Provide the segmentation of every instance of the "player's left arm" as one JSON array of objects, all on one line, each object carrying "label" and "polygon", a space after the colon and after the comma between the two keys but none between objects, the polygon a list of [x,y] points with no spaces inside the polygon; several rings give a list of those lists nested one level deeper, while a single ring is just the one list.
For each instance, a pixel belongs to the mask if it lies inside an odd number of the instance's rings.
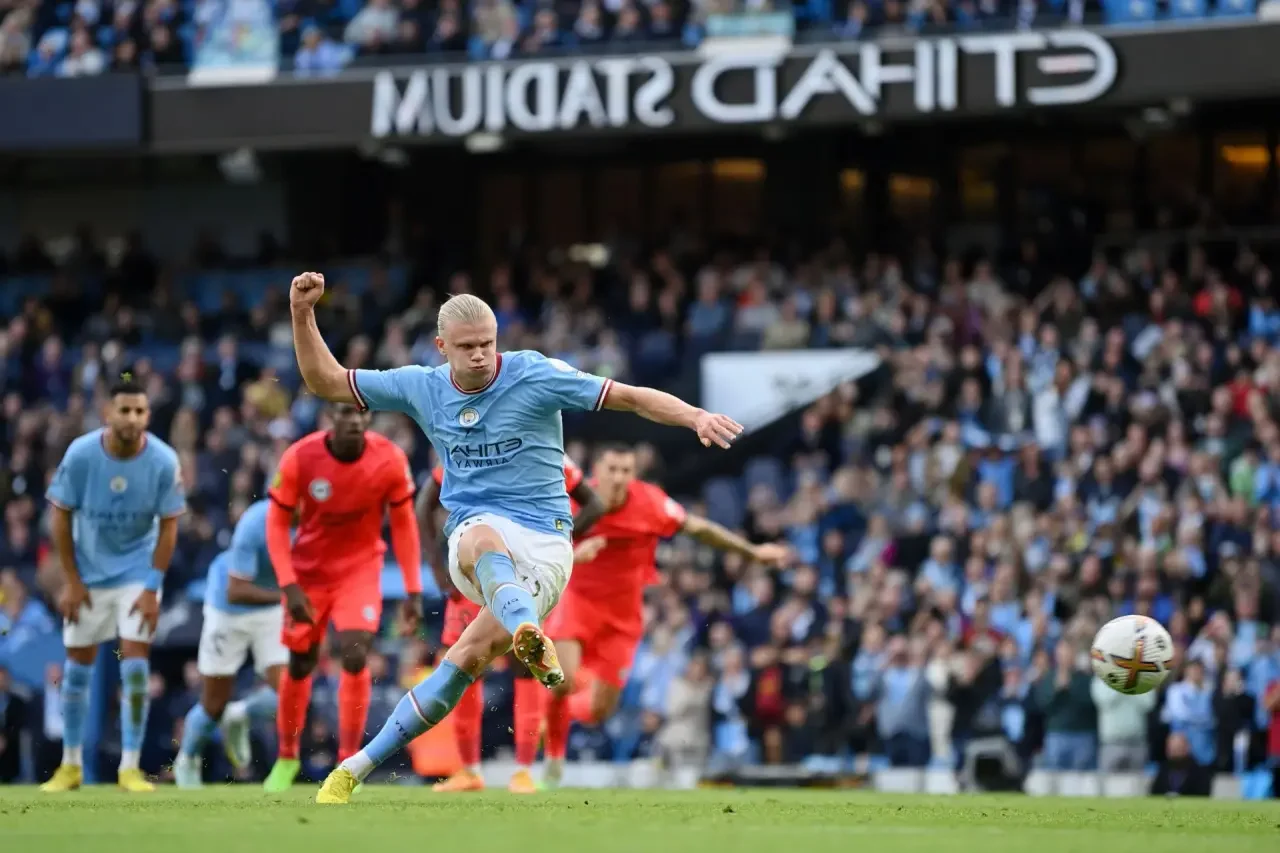
[{"label": "player's left arm", "polygon": [[726,416],[714,414],[690,405],[667,393],[654,389],[627,385],[610,379],[579,371],[563,361],[534,354],[535,361],[527,378],[537,383],[539,390],[548,394],[561,409],[592,411],[603,409],[632,412],[652,421],[666,425],[684,427],[695,431],[705,447],[714,444],[727,449],[732,441],[742,432],[742,426]]},{"label": "player's left arm", "polygon": [[718,549],[739,554],[750,560],[763,563],[773,567],[781,567],[790,560],[790,551],[786,546],[775,544],[754,545],[742,536],[709,519],[696,515],[688,514],[680,530],[698,541]]},{"label": "player's left arm", "polygon": [[585,480],[581,480],[570,492],[570,497],[578,504],[579,508],[573,519],[573,535],[575,539],[584,535],[605,514],[606,508],[603,501]]},{"label": "player's left arm", "polygon": [[389,486],[387,494],[393,553],[402,573],[406,594],[402,615],[405,631],[414,632],[422,619],[421,539],[414,502],[415,488],[410,465],[406,456],[399,447],[394,447],[393,460],[389,465]]}]

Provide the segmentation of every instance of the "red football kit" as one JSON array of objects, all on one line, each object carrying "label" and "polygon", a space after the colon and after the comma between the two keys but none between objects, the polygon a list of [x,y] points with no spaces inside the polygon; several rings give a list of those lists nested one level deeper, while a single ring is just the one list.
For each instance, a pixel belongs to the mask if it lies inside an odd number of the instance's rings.
[{"label": "red football kit", "polygon": [[588,535],[604,537],[608,542],[593,561],[576,565],[563,596],[548,618],[547,631],[552,640],[575,640],[582,644],[582,668],[608,684],[622,688],[643,633],[643,590],[656,578],[656,551],[660,540],[674,536],[685,525],[685,509],[656,485],[636,480],[630,484],[623,504],[597,521]]},{"label": "red football kit", "polygon": [[[463,631],[479,614],[483,606],[471,601],[455,591],[446,603],[441,640],[442,645],[451,646],[459,640]],[[571,493],[580,485],[584,478],[583,470],[566,455],[564,462],[565,486],[567,492]],[[444,468],[438,465],[432,470],[432,476],[438,488],[443,488]]]},{"label": "red football kit", "polygon": [[[291,650],[304,653],[322,641],[330,621],[337,631],[377,631],[382,610],[381,577],[386,549],[382,534],[384,516],[413,499],[414,485],[407,457],[395,443],[378,433],[366,432],[364,452],[354,461],[342,462],[329,451],[324,432],[313,433],[291,445],[284,454],[268,495],[277,506],[298,516],[296,539],[284,555],[278,554],[279,544],[269,550],[282,587],[296,579],[312,604],[316,618],[313,625],[295,624],[287,618],[282,642]],[[421,592],[419,564],[405,567],[407,592]]]}]

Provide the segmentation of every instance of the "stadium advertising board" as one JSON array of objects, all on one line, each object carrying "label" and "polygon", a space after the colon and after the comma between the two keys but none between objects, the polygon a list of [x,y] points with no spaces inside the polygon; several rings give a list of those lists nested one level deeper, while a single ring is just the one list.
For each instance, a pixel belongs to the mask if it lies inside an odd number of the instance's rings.
[{"label": "stadium advertising board", "polygon": [[[259,86],[191,88],[181,81],[155,81],[152,104],[152,142],[161,150],[217,149],[235,145],[270,147],[342,146],[370,138],[456,143],[480,132],[524,138],[603,133],[700,132],[774,124],[839,125],[868,119],[907,121],[951,116],[974,117],[1017,111],[1158,104],[1179,97],[1206,99],[1280,95],[1280,24],[1249,23],[1116,31],[1075,29],[979,34],[798,46],[785,53],[714,56],[691,54],[600,56],[354,71],[330,80],[287,80]],[[1194,54],[1213,61],[1186,62]]]},{"label": "stadium advertising board", "polygon": [[143,90],[140,78],[133,74],[108,74],[94,77],[46,78],[0,77],[0,151],[19,152],[37,152],[138,147],[143,141]]}]

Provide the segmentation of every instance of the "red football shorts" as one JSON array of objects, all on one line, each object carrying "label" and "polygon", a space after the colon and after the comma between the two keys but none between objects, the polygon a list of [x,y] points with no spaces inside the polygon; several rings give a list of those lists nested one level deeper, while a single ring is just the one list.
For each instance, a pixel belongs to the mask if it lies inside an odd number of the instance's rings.
[{"label": "red football shorts", "polygon": [[633,626],[627,624],[636,614],[629,614],[628,619],[620,619],[597,602],[588,601],[573,594],[571,585],[565,592],[547,620],[546,631],[554,641],[576,640],[582,647],[582,667],[604,682],[620,690],[625,685],[636,651],[641,641],[643,630],[638,622]]},{"label": "red football shorts", "polygon": [[323,642],[330,623],[337,632],[352,631],[377,632],[380,622],[382,599],[380,584],[380,572],[353,572],[331,584],[302,583],[302,589],[310,601],[315,618],[312,625],[293,623],[286,610],[282,642],[289,650],[301,653],[306,652]]},{"label": "red football shorts", "polygon": [[451,596],[446,602],[441,640],[442,646],[451,646],[458,642],[463,632],[480,614],[482,606],[460,596]]}]

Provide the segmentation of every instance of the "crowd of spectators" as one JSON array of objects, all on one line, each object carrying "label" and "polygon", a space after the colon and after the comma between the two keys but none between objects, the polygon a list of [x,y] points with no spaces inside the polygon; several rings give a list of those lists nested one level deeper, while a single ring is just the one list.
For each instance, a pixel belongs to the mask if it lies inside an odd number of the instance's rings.
[{"label": "crowd of spectators", "polygon": [[[691,504],[758,541],[787,540],[798,564],[777,575],[678,538],[661,548],[662,581],[646,599],[646,633],[618,714],[601,729],[575,730],[570,755],[702,763],[723,771],[754,763],[800,763],[838,773],[869,757],[895,765],[969,767],[976,753],[995,753],[1015,777],[1027,768],[1139,770],[1158,764],[1165,785],[1190,794],[1214,771],[1241,771],[1280,759],[1280,356],[1280,312],[1268,254],[1234,242],[1174,243],[1082,257],[1029,238],[1008,258],[938,257],[924,244],[906,253],[854,255],[840,241],[798,254],[706,252],[689,236],[668,248],[618,253],[598,269],[565,260],[495,266],[477,281],[462,272],[429,280],[378,261],[337,270],[319,322],[347,366],[439,363],[432,342],[439,295],[474,289],[496,305],[504,348],[536,347],[595,372],[656,382],[702,351],[858,347],[878,351],[883,367],[799,412],[789,445],[743,462],[740,476],[710,480]],[[147,385],[155,431],[179,451],[190,505],[166,588],[166,604],[197,598],[206,568],[290,441],[324,422],[316,400],[298,390],[282,286],[210,294],[210,280],[165,270],[136,239],[109,261],[85,232],[57,265],[30,241],[4,262],[34,290],[0,326],[0,495],[5,515],[0,554],[0,654],[57,630],[49,605],[60,580],[48,548],[41,492],[68,441],[97,424],[104,379],[128,368]],[[1124,613],[1146,613],[1168,626],[1178,651],[1169,687],[1140,699],[1109,692],[1088,676],[1088,643],[1101,622]],[[56,666],[20,684],[0,673],[0,779],[16,776],[14,727],[26,726],[36,744],[57,744]],[[190,663],[156,668],[147,769],[164,767],[197,681]],[[373,664],[381,709],[431,660],[435,633],[418,641],[382,640]],[[309,768],[320,775],[332,758],[332,697],[326,689],[321,665],[307,745]],[[432,462],[427,442],[407,420],[391,415],[374,420],[424,473]],[[503,675],[489,681],[491,748],[505,742]],[[646,448],[642,469],[660,480],[663,460]],[[201,263],[234,265],[206,244]],[[589,446],[575,440],[569,452],[588,463]]]},{"label": "crowd of spectators", "polygon": [[1119,23],[1254,14],[1255,0],[1228,0],[1160,3],[1155,0],[801,0],[475,0],[153,0],[0,0],[0,73],[71,77],[114,71],[179,70],[188,66],[217,28],[227,28],[222,46],[251,43],[260,28],[276,27],[282,66],[304,76],[335,73],[357,57],[448,55],[479,60],[579,51],[673,49],[695,46],[707,35],[707,20],[715,16],[777,14],[794,21],[779,32],[804,38],[857,38],[881,29],[915,31],[939,28],[1029,27],[1111,20]]}]

